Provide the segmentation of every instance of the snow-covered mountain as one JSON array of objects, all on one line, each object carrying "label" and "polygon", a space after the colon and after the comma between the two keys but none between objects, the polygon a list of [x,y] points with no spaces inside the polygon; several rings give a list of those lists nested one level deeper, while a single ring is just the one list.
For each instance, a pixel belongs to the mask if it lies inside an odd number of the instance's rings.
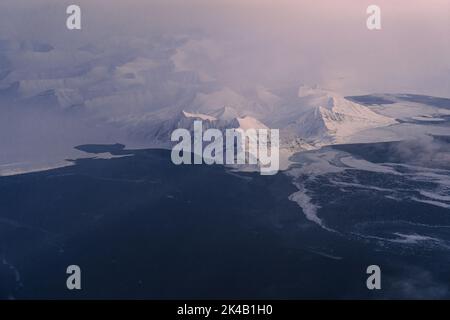
[{"label": "snow-covered mountain", "polygon": [[345,140],[345,138],[365,129],[387,126],[396,123],[395,119],[375,113],[367,107],[349,100],[333,92],[315,87],[300,86],[297,97],[285,110],[281,106],[280,114],[275,122],[280,127],[282,134],[286,142],[293,139],[300,138],[310,142],[321,144],[339,143]]},{"label": "snow-covered mountain", "polygon": [[[0,88],[8,90],[8,95],[28,105],[48,106],[63,112],[74,107],[85,111],[84,115],[97,122],[102,121],[112,125],[145,143],[170,142],[170,131],[182,127],[190,128],[195,119],[205,121],[204,128],[238,128],[267,127],[280,130],[282,143],[290,146],[305,143],[320,145],[343,142],[349,136],[363,130],[394,124],[395,120],[388,116],[377,114],[367,107],[354,101],[350,101],[336,93],[316,87],[301,86],[290,93],[278,92],[260,85],[241,87],[236,87],[211,80],[203,81],[196,70],[179,70],[170,59],[170,54],[160,54],[166,50],[175,52],[179,44],[172,44],[173,48],[149,46],[147,51],[137,50],[138,54],[130,54],[124,43],[107,50],[100,44],[88,46],[89,50],[78,50],[71,53],[73,57],[65,58],[67,52],[59,48],[41,44],[24,44],[13,42],[0,43],[5,49],[5,76],[0,82]],[[43,60],[52,62],[51,67],[44,70],[40,67]],[[22,69],[9,70],[11,65],[20,65]],[[127,45],[132,48],[137,44],[131,41]],[[144,41],[137,46],[148,46]],[[115,55],[104,55],[112,50]],[[14,92],[8,88],[17,88]]]},{"label": "snow-covered mountain", "polygon": [[170,140],[173,131],[180,128],[186,129],[193,133],[195,121],[202,121],[203,130],[212,128],[221,130],[223,133],[227,129],[240,129],[244,130],[253,129],[269,129],[266,125],[254,118],[249,116],[245,116],[239,117],[234,109],[229,107],[216,111],[215,115],[204,114],[200,113],[188,112],[184,110],[174,113],[167,112],[166,110],[150,114],[145,116],[122,118],[115,120],[116,124],[124,127],[133,136],[138,139],[144,139],[148,142],[162,146],[169,146],[172,144]]},{"label": "snow-covered mountain", "polygon": [[[38,136],[41,131],[48,133],[56,129],[82,143],[103,141],[118,142],[141,147],[169,147],[171,133],[178,128],[193,129],[194,120],[203,120],[203,129],[214,128],[221,130],[232,128],[251,129],[268,128],[280,130],[280,146],[289,155],[297,151],[315,149],[325,145],[358,141],[364,136],[364,140],[378,141],[383,134],[382,141],[401,139],[413,132],[428,132],[432,121],[437,128],[450,113],[447,99],[408,95],[376,95],[357,97],[344,97],[334,92],[317,87],[284,85],[277,88],[250,83],[239,84],[232,81],[220,81],[205,73],[207,69],[181,68],[171,58],[186,40],[125,40],[116,41],[92,44],[87,44],[74,50],[55,45],[14,41],[0,41],[0,117],[2,127],[6,128],[10,118],[20,119],[22,113],[39,112],[39,116],[46,125],[33,131],[33,136]],[[55,120],[54,114],[74,126],[71,130],[59,125],[61,119]],[[93,133],[91,142],[83,130],[76,129],[89,127]],[[28,141],[29,133],[23,133],[24,141]],[[15,135],[4,129],[5,136]]]},{"label": "snow-covered mountain", "polygon": [[[167,128],[185,127],[189,129],[193,119],[203,120],[206,127],[227,128],[265,128],[280,129],[283,144],[292,145],[293,141],[303,140],[305,142],[320,145],[343,142],[348,137],[360,131],[372,128],[387,126],[396,123],[395,119],[374,112],[366,106],[351,101],[333,92],[316,87],[301,86],[293,99],[284,99],[266,89],[259,88],[251,98],[247,98],[228,88],[207,94],[199,93],[187,108],[188,112],[184,111],[171,115],[162,123],[158,127],[156,136],[159,141],[163,137],[167,137]],[[257,96],[261,96],[267,100],[263,102]],[[185,119],[189,119],[188,124]]]}]

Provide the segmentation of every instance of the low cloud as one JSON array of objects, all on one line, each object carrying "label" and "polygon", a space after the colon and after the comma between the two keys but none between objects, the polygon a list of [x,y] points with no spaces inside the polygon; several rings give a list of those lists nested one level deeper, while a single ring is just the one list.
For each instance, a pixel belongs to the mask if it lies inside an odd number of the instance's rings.
[{"label": "low cloud", "polygon": [[450,169],[450,136],[446,138],[444,137],[422,136],[416,139],[399,142],[394,144],[391,148],[390,152],[392,157],[398,160],[399,159],[403,162],[421,166],[430,167],[443,168]]}]

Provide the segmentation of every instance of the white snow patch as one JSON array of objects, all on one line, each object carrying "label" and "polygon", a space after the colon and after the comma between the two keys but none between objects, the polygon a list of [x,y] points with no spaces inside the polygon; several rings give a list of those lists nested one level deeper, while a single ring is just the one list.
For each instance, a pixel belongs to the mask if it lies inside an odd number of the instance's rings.
[{"label": "white snow patch", "polygon": [[302,184],[298,183],[293,184],[300,190],[289,196],[289,200],[296,202],[302,209],[307,219],[317,224],[324,229],[328,231],[334,232],[335,231],[325,226],[322,220],[318,217],[317,212],[320,206],[313,204],[311,197],[307,193],[305,189]]}]

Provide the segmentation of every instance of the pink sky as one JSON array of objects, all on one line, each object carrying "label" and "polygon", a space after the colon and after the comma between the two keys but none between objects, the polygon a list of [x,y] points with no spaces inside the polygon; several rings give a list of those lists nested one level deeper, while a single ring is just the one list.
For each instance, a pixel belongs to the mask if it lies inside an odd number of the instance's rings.
[{"label": "pink sky", "polygon": [[[118,35],[141,36],[151,33],[184,33],[190,29],[200,30],[209,37],[223,53],[220,60],[214,62],[218,73],[228,82],[267,83],[273,84],[294,81],[310,84],[316,83],[346,94],[356,94],[370,92],[408,92],[450,96],[450,0],[442,0],[269,0],[130,0],[126,2],[115,0],[77,0],[82,7],[85,20],[85,30],[82,36],[86,38],[107,37]],[[0,6],[0,37],[9,32],[16,36],[31,35],[36,38],[58,39],[64,35],[60,27],[64,18],[58,16],[63,6],[75,1],[52,0],[20,1],[3,0]],[[366,27],[366,9],[369,4],[379,5],[382,10],[382,31],[368,31]],[[11,7],[21,12],[35,12],[24,19],[13,19]],[[43,7],[42,3],[50,3],[54,5]]]}]

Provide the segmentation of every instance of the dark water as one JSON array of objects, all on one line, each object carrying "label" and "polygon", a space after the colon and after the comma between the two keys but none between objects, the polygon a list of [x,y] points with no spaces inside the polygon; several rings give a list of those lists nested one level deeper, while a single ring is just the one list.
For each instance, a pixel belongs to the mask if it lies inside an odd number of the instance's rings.
[{"label": "dark water", "polygon": [[394,104],[396,102],[393,100],[391,100],[386,97],[379,96],[375,95],[364,95],[360,96],[349,96],[345,98],[353,102],[358,103],[369,106],[372,105],[378,105],[382,104],[386,105],[390,104]]},{"label": "dark water", "polygon": [[374,95],[351,96],[346,98],[351,101],[369,106],[382,104],[387,105],[392,104],[398,101],[410,102],[417,103],[422,103],[426,105],[442,108],[450,109],[450,98],[428,96],[424,95],[410,94],[387,94],[381,95],[372,94]]},{"label": "dark water", "polygon": [[[220,166],[173,166],[169,151],[155,150],[127,151],[120,145],[108,146],[86,146],[80,148],[93,153],[108,151],[129,156],[107,160],[93,159],[76,160],[74,166],[35,173],[0,178],[0,298],[279,298],[448,298],[449,260],[444,254],[431,251],[394,251],[384,249],[370,241],[361,241],[324,230],[304,217],[300,207],[287,198],[297,190],[283,173],[271,177],[250,173],[235,174]],[[353,223],[353,217],[369,207],[363,200],[345,199],[344,204],[324,208],[324,216],[336,214],[342,224]],[[371,264],[380,264],[383,274],[381,291],[369,291],[366,287],[366,268]],[[82,291],[66,290],[66,267],[74,263],[82,268]],[[326,203],[333,190],[324,189],[322,200]],[[391,210],[388,202],[383,209]]]}]

